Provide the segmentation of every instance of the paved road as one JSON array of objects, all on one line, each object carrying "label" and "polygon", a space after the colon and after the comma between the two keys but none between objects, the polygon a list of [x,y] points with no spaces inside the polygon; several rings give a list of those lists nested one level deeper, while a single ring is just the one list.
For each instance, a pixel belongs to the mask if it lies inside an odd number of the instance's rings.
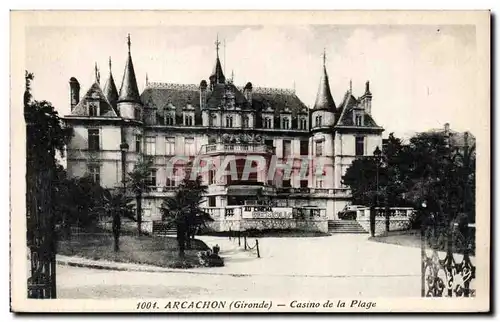
[{"label": "paved road", "polygon": [[[337,234],[332,236],[309,238],[259,238],[261,258],[256,261],[254,253],[238,252],[237,241],[230,241],[226,238],[202,236],[200,239],[204,240],[210,247],[218,243],[222,248],[221,256],[228,255],[225,260],[226,266],[222,268],[204,268],[199,271],[209,271],[246,274],[283,275],[344,276],[397,276],[420,275],[420,249],[368,241],[368,234]],[[249,238],[248,243],[252,245],[256,242]]]},{"label": "paved road", "polygon": [[58,297],[63,298],[99,298],[160,297],[194,298],[200,296],[214,296],[228,298],[287,297],[316,298],[343,297],[420,296],[420,254],[418,249],[379,243],[368,241],[366,235],[336,235],[330,237],[308,238],[260,238],[262,258],[258,259],[254,254],[241,251],[236,243],[225,238],[202,237],[210,245],[218,243],[223,250],[220,254],[225,258],[226,266],[222,268],[199,269],[195,271],[211,274],[122,272],[58,266]]}]

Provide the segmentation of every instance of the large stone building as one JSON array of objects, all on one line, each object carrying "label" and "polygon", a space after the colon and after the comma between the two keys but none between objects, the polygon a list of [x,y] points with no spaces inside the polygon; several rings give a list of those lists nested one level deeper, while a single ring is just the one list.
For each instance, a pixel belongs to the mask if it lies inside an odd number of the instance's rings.
[{"label": "large stone building", "polygon": [[[67,150],[67,168],[69,175],[77,177],[89,175],[106,188],[121,187],[125,173],[129,172],[143,155],[152,156],[154,164],[149,180],[150,188],[144,196],[144,221],[161,220],[159,208],[163,197],[173,194],[178,181],[176,174],[186,162],[173,162],[172,157],[183,160],[182,155],[191,159],[198,157],[211,160],[215,166],[199,173],[209,188],[204,207],[224,211],[234,206],[267,201],[278,207],[298,208],[311,206],[321,210],[330,219],[334,219],[349,201],[349,191],[341,184],[341,176],[355,158],[371,155],[377,146],[381,146],[383,129],[375,123],[371,115],[372,96],[368,81],[362,96],[356,98],[349,87],[340,104],[336,104],[331,93],[324,58],[317,96],[313,109],[308,108],[296,95],[294,90],[256,87],[250,81],[243,87],[238,86],[225,76],[219,59],[217,42],[214,68],[207,81],[202,79],[198,84],[176,84],[147,82],[144,91],[139,92],[128,39],[128,56],[119,92],[110,69],[109,77],[103,89],[96,72],[96,81],[80,99],[80,83],[74,78],[70,79],[71,113],[64,118],[74,129],[74,136]],[[229,156],[235,160],[237,175],[218,175],[217,170],[231,168],[223,160]],[[241,171],[249,160],[265,160],[265,165],[246,175]],[[292,174],[287,177],[287,161]],[[321,164],[320,171],[315,170],[317,164]]]}]

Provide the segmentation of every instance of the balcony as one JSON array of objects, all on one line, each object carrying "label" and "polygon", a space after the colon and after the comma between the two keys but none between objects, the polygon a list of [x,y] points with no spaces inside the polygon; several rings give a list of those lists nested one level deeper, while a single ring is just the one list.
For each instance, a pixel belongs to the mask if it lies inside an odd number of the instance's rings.
[{"label": "balcony", "polygon": [[346,198],[350,197],[350,194],[348,189],[328,188],[311,188],[309,193],[313,196],[320,197],[339,197]]},{"label": "balcony", "polygon": [[263,186],[264,184],[263,182],[255,180],[232,180],[226,184],[228,185],[226,186],[236,186],[240,185],[247,186]]},{"label": "balcony", "polygon": [[147,186],[144,192],[149,195],[152,196],[160,196],[158,197],[166,196],[170,196],[174,194],[178,187],[174,186]]},{"label": "balcony", "polygon": [[275,148],[268,146],[264,144],[236,144],[216,143],[214,144],[210,144],[202,146],[200,153],[203,154],[234,153],[239,153],[246,154],[250,153],[263,154],[275,154]]}]

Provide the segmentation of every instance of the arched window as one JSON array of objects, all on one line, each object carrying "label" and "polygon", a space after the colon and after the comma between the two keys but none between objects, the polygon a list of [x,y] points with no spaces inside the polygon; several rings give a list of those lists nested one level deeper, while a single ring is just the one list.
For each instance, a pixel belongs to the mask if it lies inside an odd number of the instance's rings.
[{"label": "arched window", "polygon": [[264,118],[263,127],[266,128],[272,128],[272,122],[271,118],[267,117]]},{"label": "arched window", "polygon": [[193,124],[193,117],[190,115],[186,115],[185,118],[185,125],[188,126],[192,126]]},{"label": "arched window", "polygon": [[167,114],[165,118],[165,124],[169,126],[174,125],[174,119],[172,115],[171,114]]},{"label": "arched window", "polygon": [[322,116],[320,115],[318,116],[316,116],[316,127],[321,127],[322,125]]},{"label": "arched window", "polygon": [[289,129],[290,127],[290,121],[288,117],[286,117],[282,119],[282,128],[285,129]]},{"label": "arched window", "polygon": [[217,119],[217,115],[215,114],[211,114],[209,118],[209,126],[215,126],[216,124]]},{"label": "arched window", "polygon": [[355,125],[358,126],[362,126],[363,124],[363,118],[361,114],[355,114]]},{"label": "arched window", "polygon": [[305,118],[301,118],[300,120],[299,127],[302,130],[306,130],[307,128],[307,120]]},{"label": "arched window", "polygon": [[88,112],[89,116],[98,116],[98,102],[90,102],[88,105]]},{"label": "arched window", "polygon": [[134,118],[138,120],[142,119],[141,118],[141,112],[139,108],[135,108],[134,111]]},{"label": "arched window", "polygon": [[249,128],[250,126],[250,120],[248,116],[249,115],[244,115],[242,118],[242,127],[245,128]]},{"label": "arched window", "polygon": [[233,117],[229,115],[227,116],[226,117],[226,127],[230,128],[233,127]]}]

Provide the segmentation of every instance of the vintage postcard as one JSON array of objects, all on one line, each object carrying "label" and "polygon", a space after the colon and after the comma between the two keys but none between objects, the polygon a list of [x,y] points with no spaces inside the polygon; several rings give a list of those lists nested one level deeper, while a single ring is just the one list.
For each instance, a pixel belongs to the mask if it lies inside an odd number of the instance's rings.
[{"label": "vintage postcard", "polygon": [[261,312],[488,312],[490,303],[490,11],[247,11],[12,11],[11,16],[11,309],[16,312]]}]

